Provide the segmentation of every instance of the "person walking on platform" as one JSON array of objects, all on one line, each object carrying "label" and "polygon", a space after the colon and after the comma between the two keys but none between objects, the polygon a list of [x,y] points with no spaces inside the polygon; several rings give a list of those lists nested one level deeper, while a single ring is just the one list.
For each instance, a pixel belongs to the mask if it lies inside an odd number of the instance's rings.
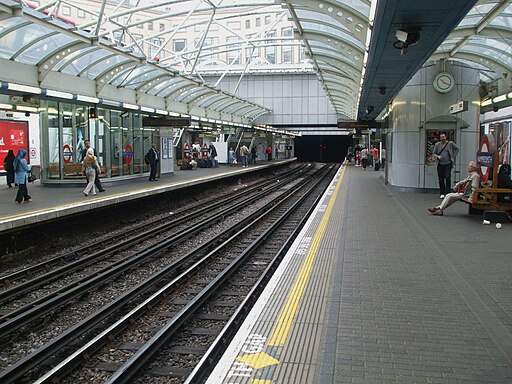
[{"label": "person walking on platform", "polygon": [[272,146],[271,148],[270,144],[266,150],[267,156],[267,160],[270,161],[272,160]]},{"label": "person walking on platform", "polygon": [[83,192],[84,196],[88,196],[92,191],[92,195],[96,195],[96,189],[95,180],[96,176],[99,171],[99,166],[96,155],[95,157],[93,148],[88,148],[85,156],[82,162],[82,170],[87,177],[88,183]]},{"label": "person walking on platform", "polygon": [[428,209],[429,212],[436,216],[443,216],[445,209],[453,204],[458,201],[461,201],[463,197],[470,197],[475,189],[480,186],[480,176],[478,170],[478,166],[475,161],[470,161],[468,165],[468,176],[464,179],[455,184],[453,193],[447,193],[440,205]]},{"label": "person walking on platform", "polygon": [[447,139],[446,133],[440,133],[440,141],[435,144],[433,150],[433,155],[436,159],[438,163],[437,165],[437,169],[440,191],[440,198],[444,198],[451,190],[451,172],[453,165],[454,158],[455,158],[459,151],[459,147]]},{"label": "person walking on platform", "polygon": [[254,145],[251,148],[251,157],[253,164],[256,164],[257,153],[256,148]]},{"label": "person walking on platform", "polygon": [[361,161],[364,172],[365,171],[368,164],[368,150],[366,146],[364,146],[360,153]]},{"label": "person walking on platform", "polygon": [[157,181],[156,174],[157,176],[157,170],[158,164],[160,160],[159,158],[159,154],[156,148],[156,144],[152,144],[152,145],[147,154],[147,157],[150,163],[150,172],[149,181]]},{"label": "person walking on platform", "polygon": [[29,202],[31,201],[31,197],[28,194],[27,184],[28,180],[28,174],[31,170],[31,165],[28,165],[25,157],[27,153],[25,150],[19,150],[15,159],[13,163],[15,175],[15,183],[18,184],[18,189],[15,201],[17,204],[21,204],[22,201]]},{"label": "person walking on platform", "polygon": [[385,167],[386,159],[386,152],[385,148],[382,148],[381,151],[381,167],[383,168]]},{"label": "person walking on platform", "polygon": [[15,156],[13,150],[9,150],[8,153],[5,158],[3,163],[4,169],[6,173],[6,178],[7,186],[12,189],[12,184],[14,184],[14,164]]},{"label": "person walking on platform", "polygon": [[234,164],[235,160],[235,152],[232,147],[230,147],[228,153],[228,162],[231,167]]},{"label": "person walking on platform", "polygon": [[248,146],[242,145],[240,149],[240,155],[242,159],[242,167],[248,167],[248,156],[250,152],[249,151],[247,147]]},{"label": "person walking on platform", "polygon": [[212,142],[212,144],[210,144],[209,152],[210,154],[212,166],[212,168],[218,167],[218,162],[216,159],[217,155],[218,155],[215,147]]},{"label": "person walking on platform", "polygon": [[[85,159],[88,150],[90,147],[93,151],[93,153],[97,160],[98,166],[96,170],[95,168],[95,178],[94,183],[99,192],[104,192],[105,190],[102,185],[100,179],[99,180],[100,169],[97,151],[93,148],[92,148],[89,140],[85,140],[84,142],[85,148],[82,152],[82,159]],[[84,174],[86,177],[88,176]]]}]

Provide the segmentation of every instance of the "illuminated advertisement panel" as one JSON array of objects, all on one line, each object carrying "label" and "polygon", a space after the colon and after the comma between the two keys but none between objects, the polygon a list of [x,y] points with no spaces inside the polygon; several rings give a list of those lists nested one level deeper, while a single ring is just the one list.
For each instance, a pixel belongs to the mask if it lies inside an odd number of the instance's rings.
[{"label": "illuminated advertisement panel", "polygon": [[[28,123],[26,122],[0,120],[0,171],[4,171],[3,160],[7,155],[9,150],[13,150],[15,157],[18,152],[18,150],[23,149],[28,152],[29,147],[28,128]],[[27,162],[29,161],[29,156],[26,156]]]}]

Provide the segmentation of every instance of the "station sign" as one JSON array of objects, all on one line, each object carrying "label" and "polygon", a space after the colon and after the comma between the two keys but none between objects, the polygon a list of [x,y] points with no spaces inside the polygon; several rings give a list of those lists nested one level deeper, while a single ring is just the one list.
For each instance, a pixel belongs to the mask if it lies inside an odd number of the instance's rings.
[{"label": "station sign", "polygon": [[191,117],[176,117],[167,116],[163,117],[143,117],[143,127],[179,127],[190,126],[191,122]]},{"label": "station sign", "polygon": [[367,129],[380,129],[381,127],[381,122],[378,122],[374,120],[369,120],[367,121],[363,120],[359,120],[357,121],[338,121],[337,124],[339,129],[356,129],[360,130]]},{"label": "station sign", "polygon": [[458,103],[454,104],[449,107],[450,114],[454,114],[459,113],[464,111],[468,111],[468,101],[459,101]]},{"label": "station sign", "polygon": [[123,157],[125,161],[126,164],[131,164],[133,157],[133,151],[132,147],[128,142],[124,148],[123,153]]}]

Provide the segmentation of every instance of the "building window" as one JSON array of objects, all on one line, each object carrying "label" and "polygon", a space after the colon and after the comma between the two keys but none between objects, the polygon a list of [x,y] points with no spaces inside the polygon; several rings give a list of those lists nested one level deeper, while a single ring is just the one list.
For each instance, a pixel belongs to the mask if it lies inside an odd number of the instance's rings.
[{"label": "building window", "polygon": [[160,50],[164,42],[164,38],[152,38],[149,50],[149,57],[153,59],[158,60],[166,56],[163,50]]},{"label": "building window", "polygon": [[261,20],[260,18],[256,18],[256,27],[260,27],[261,25]]},{"label": "building window", "polygon": [[65,16],[70,16],[71,14],[71,8],[68,6],[62,6],[62,14]]},{"label": "building window", "polygon": [[[276,62],[276,49],[275,45],[271,45],[266,48],[265,53],[265,57],[269,64],[275,64]],[[267,37],[276,37],[276,31],[270,31],[267,35]],[[267,39],[266,44],[275,44],[275,40],[268,40]]]},{"label": "building window", "polygon": [[303,62],[305,59],[305,48],[302,46],[301,45],[299,52],[299,58],[300,62]]},{"label": "building window", "polygon": [[265,15],[265,25],[269,25],[271,22],[271,16],[267,15],[266,17]]},{"label": "building window", "polygon": [[165,30],[165,25],[161,23],[159,25],[159,31],[161,32]]},{"label": "building window", "polygon": [[152,22],[148,22],[147,25],[147,29],[151,31],[153,30],[153,24]]},{"label": "building window", "polygon": [[[284,44],[281,50],[282,52],[282,62],[285,63],[293,63],[294,60],[293,55],[293,47],[289,45],[285,45]],[[283,28],[281,32],[282,37],[291,37],[293,33],[293,31],[292,27],[288,27],[290,28]],[[288,42],[284,41],[285,44]]]},{"label": "building window", "polygon": [[135,26],[139,29],[143,29],[143,25],[144,24],[140,23],[140,19],[138,19],[136,20],[137,26]]},{"label": "building window", "polygon": [[[251,61],[255,58],[256,58],[260,56],[260,48],[254,48],[253,45],[249,44],[249,47],[245,49],[245,57],[246,63],[252,62]],[[251,41],[250,40],[255,36],[253,34],[249,34],[248,36],[247,34],[247,40]]]},{"label": "building window", "polygon": [[231,21],[233,22],[228,22],[227,25],[228,29],[235,30],[240,30],[241,28],[241,22],[239,21]]},{"label": "building window", "polygon": [[184,50],[186,46],[187,42],[186,39],[174,39],[173,42],[173,51],[176,52],[180,52]]},{"label": "building window", "polygon": [[250,29],[251,28],[251,24],[249,19],[245,21],[245,27],[246,29]]},{"label": "building window", "polygon": [[238,37],[228,37],[227,40],[227,63],[230,64],[233,62],[233,64],[240,64],[240,60],[239,49],[240,45]]},{"label": "building window", "polygon": [[[218,46],[219,42],[218,37],[209,37],[205,38],[200,55],[199,62],[217,62],[219,58],[218,50]],[[201,43],[201,39],[196,39],[194,43],[195,49],[199,49]],[[207,48],[211,46],[213,48]]]},{"label": "building window", "polygon": [[138,34],[133,34],[133,38],[135,42],[137,42],[142,50],[144,50],[144,43],[143,36]]},{"label": "building window", "polygon": [[80,18],[85,18],[85,12],[84,10],[80,10],[80,8],[77,12],[77,16]]}]

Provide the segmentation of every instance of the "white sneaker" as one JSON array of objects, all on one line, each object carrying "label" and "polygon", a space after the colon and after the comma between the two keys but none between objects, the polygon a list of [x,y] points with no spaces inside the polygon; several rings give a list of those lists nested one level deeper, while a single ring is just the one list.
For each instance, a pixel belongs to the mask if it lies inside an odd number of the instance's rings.
[{"label": "white sneaker", "polygon": [[440,197],[440,199],[444,199],[445,195],[443,194],[441,194]]}]

